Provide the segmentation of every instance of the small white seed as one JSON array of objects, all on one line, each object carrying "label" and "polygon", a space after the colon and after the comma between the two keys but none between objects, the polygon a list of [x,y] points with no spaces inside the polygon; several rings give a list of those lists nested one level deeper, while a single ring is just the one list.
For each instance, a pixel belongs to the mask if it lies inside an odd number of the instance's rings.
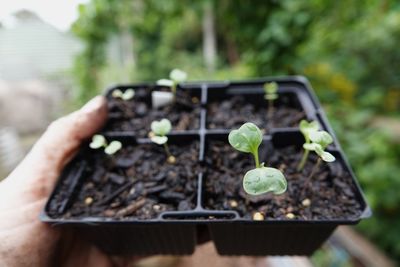
[{"label": "small white seed", "polygon": [[87,205],[91,205],[93,202],[93,198],[91,197],[87,197],[85,200],[85,204]]},{"label": "small white seed", "polygon": [[253,220],[257,221],[261,221],[264,220],[264,215],[262,213],[258,212],[257,212],[253,214]]},{"label": "small white seed", "polygon": [[230,200],[229,203],[230,207],[235,208],[239,205],[238,204],[236,200]]},{"label": "small white seed", "polygon": [[176,158],[173,156],[169,156],[167,159],[168,163],[173,164],[177,163],[176,162]]},{"label": "small white seed", "polygon": [[310,199],[307,198],[303,200],[302,203],[303,206],[307,206],[306,207],[311,205],[311,203]]},{"label": "small white seed", "polygon": [[295,217],[296,216],[292,213],[287,213],[286,216],[288,219],[294,219]]},{"label": "small white seed", "polygon": [[151,138],[155,136],[154,132],[151,131],[148,133],[148,137]]}]

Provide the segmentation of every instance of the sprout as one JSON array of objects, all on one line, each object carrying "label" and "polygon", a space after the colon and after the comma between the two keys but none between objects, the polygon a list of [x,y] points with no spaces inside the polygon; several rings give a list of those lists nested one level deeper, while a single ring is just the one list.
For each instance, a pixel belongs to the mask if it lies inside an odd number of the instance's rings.
[{"label": "sprout", "polygon": [[98,149],[103,147],[106,154],[111,155],[115,154],[116,152],[122,148],[122,146],[121,142],[117,141],[113,141],[108,144],[105,137],[101,135],[94,135],[92,138],[92,142],[89,144],[90,148],[94,149]]},{"label": "sprout", "polygon": [[167,161],[172,164],[176,161],[175,157],[171,154],[169,148],[167,144],[168,138],[166,135],[171,131],[172,127],[171,122],[167,119],[163,118],[165,119],[163,119],[159,121],[153,121],[151,124],[151,131],[149,134],[151,141],[159,145],[163,145],[167,155]]},{"label": "sprout", "polygon": [[117,141],[113,141],[107,146],[106,146],[104,150],[106,154],[111,155],[115,154],[116,152],[122,148],[122,146],[121,142]]},{"label": "sprout", "polygon": [[92,142],[89,144],[90,148],[95,149],[97,149],[103,147],[107,145],[107,142],[104,136],[100,135],[94,135],[92,138]]},{"label": "sprout", "polygon": [[163,119],[159,121],[153,121],[151,124],[151,129],[154,134],[158,136],[164,136],[168,134],[171,131],[172,127],[171,122],[167,119],[163,118],[165,119]]},{"label": "sprout", "polygon": [[324,149],[330,144],[333,143],[333,139],[331,135],[328,132],[324,131],[311,131],[309,135],[312,142],[318,144]]},{"label": "sprout", "polygon": [[228,137],[228,140],[232,147],[233,147],[239,151],[247,153],[251,153],[254,157],[256,168],[251,170],[246,173],[243,179],[243,187],[246,193],[253,195],[258,195],[269,192],[273,192],[275,194],[281,194],[285,192],[287,188],[287,182],[284,176],[280,170],[264,166],[264,163],[259,163],[258,149],[262,141],[262,134],[259,128],[254,123],[244,123],[239,129],[231,131]]},{"label": "sprout", "polygon": [[253,154],[255,160],[255,164],[258,169],[260,166],[258,154],[258,148],[262,141],[262,133],[256,125],[252,123],[244,123],[239,129],[231,131],[228,137],[228,140],[232,147],[239,151]]},{"label": "sprout", "polygon": [[276,82],[273,82],[269,83],[265,83],[264,86],[264,91],[265,93],[264,98],[267,100],[272,100],[272,101],[278,98],[277,89],[278,91],[278,84]]},{"label": "sprout", "polygon": [[187,73],[181,70],[177,69],[173,69],[170,73],[170,79],[173,81],[177,83],[185,81],[187,78]]},{"label": "sprout", "polygon": [[135,93],[136,92],[132,89],[128,89],[124,92],[120,91],[122,90],[116,89],[112,91],[112,97],[117,98],[119,98],[126,101],[132,99],[134,97]]},{"label": "sprout", "polygon": [[312,151],[315,151],[316,153],[320,158],[321,159],[326,162],[331,162],[335,161],[335,157],[330,153],[325,151],[325,150],[329,144],[333,143],[333,139],[331,135],[328,132],[324,131],[311,131],[309,135],[310,139],[312,143],[310,144],[305,144],[303,145],[304,149]]},{"label": "sprout", "polygon": [[[305,140],[305,144],[303,146],[304,148],[308,146],[310,143],[310,133],[316,131],[318,131],[319,127],[318,122],[316,121],[308,122],[305,120],[301,120],[299,127],[301,132],[303,135]],[[303,169],[308,158],[309,152],[310,151],[309,149],[305,149],[301,160],[297,168],[298,171],[301,171]]]},{"label": "sprout", "polygon": [[157,81],[157,85],[168,87],[170,87],[172,92],[175,98],[178,82],[179,83],[185,81],[187,78],[187,73],[181,70],[177,69],[173,69],[170,73],[169,77],[171,78],[169,79],[161,79]]},{"label": "sprout", "polygon": [[264,90],[265,94],[264,97],[267,101],[268,99],[268,116],[270,119],[273,113],[273,101],[278,98],[278,94],[277,93],[278,89],[278,85],[276,82],[272,82],[270,83],[265,83],[264,86]]},{"label": "sprout", "polygon": [[314,151],[319,157],[310,174],[306,180],[305,186],[302,191],[302,194],[317,170],[318,170],[321,161],[329,162],[333,162],[337,159],[330,153],[325,151],[325,150],[329,144],[333,143],[333,139],[332,137],[328,132],[324,131],[314,131],[316,130],[309,132],[309,139],[312,143],[304,143],[303,148],[307,151]]}]

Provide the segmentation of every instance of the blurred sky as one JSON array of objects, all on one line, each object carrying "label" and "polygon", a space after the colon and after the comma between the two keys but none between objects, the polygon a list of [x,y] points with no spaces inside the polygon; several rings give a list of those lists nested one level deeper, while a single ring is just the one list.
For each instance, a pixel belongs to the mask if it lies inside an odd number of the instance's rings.
[{"label": "blurred sky", "polygon": [[12,14],[17,11],[23,9],[27,9],[32,11],[36,13],[41,18],[48,23],[52,25],[58,29],[64,31],[68,30],[73,21],[77,18],[78,15],[77,8],[80,3],[86,3],[90,0],[0,0],[0,22],[4,25],[8,27],[12,27],[13,23]]}]

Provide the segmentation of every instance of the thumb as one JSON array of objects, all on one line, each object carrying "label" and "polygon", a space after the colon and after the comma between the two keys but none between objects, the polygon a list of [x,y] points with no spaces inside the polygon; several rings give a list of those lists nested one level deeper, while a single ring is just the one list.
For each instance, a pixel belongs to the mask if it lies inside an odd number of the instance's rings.
[{"label": "thumb", "polygon": [[52,165],[57,171],[61,171],[66,162],[78,148],[82,141],[90,137],[102,127],[107,117],[107,110],[105,98],[98,95],[79,110],[72,113],[53,122],[31,150],[27,157],[27,159],[30,163],[39,164],[44,160],[51,161]]},{"label": "thumb", "polygon": [[47,197],[52,189],[62,169],[67,162],[77,150],[82,141],[90,137],[102,127],[107,117],[107,109],[104,97],[97,96],[89,102],[81,109],[57,120],[51,124],[26,157],[12,173],[0,185],[4,186],[8,183],[16,183],[16,185],[9,187],[12,191],[16,189],[24,190],[23,197],[37,199],[43,197]]}]

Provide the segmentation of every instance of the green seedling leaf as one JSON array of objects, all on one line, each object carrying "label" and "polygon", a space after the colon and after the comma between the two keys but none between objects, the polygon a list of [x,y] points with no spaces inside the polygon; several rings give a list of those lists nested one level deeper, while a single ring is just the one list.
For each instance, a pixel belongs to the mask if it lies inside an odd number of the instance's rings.
[{"label": "green seedling leaf", "polygon": [[90,148],[95,149],[101,148],[102,147],[106,145],[107,143],[105,137],[101,135],[94,135],[92,138],[92,140],[90,144],[89,143]]},{"label": "green seedling leaf", "polygon": [[322,149],[321,145],[314,143],[305,143],[304,145],[303,143],[303,148],[306,150],[312,151],[316,151],[318,148]]},{"label": "green seedling leaf", "polygon": [[112,97],[115,98],[122,98],[123,96],[123,92],[121,90],[117,89],[116,89],[112,91]]},{"label": "green seedling leaf", "polygon": [[174,85],[174,81],[167,79],[161,79],[157,81],[156,84],[161,86],[168,87],[172,87]]},{"label": "green seedling leaf", "polygon": [[124,100],[129,100],[133,98],[135,94],[135,91],[132,89],[128,89],[123,93],[122,98]]},{"label": "green seedling leaf", "polygon": [[243,182],[243,187],[246,193],[253,195],[259,195],[264,193],[271,192],[275,194],[281,194],[285,192],[287,188],[287,182],[283,174],[280,170],[273,168],[267,167],[263,167],[253,169],[247,172],[244,177]]},{"label": "green seedling leaf", "polygon": [[124,92],[118,89],[114,89],[116,90],[113,90],[112,95],[113,98],[120,98],[126,101],[132,99],[134,97],[135,91],[132,89],[128,89]]},{"label": "green seedling leaf", "polygon": [[256,125],[252,123],[244,123],[239,129],[231,131],[228,137],[229,143],[236,149],[242,152],[251,153],[255,154],[258,150],[258,148],[262,141],[262,133],[260,129]]},{"label": "green seedling leaf", "polygon": [[334,162],[336,159],[331,153],[324,151],[320,156],[323,161],[328,162]]},{"label": "green seedling leaf", "polygon": [[267,94],[263,97],[267,100],[274,100],[278,98],[278,95],[276,94]]},{"label": "green seedling leaf", "polygon": [[166,135],[171,131],[172,127],[171,122],[167,119],[163,118],[165,119],[163,119],[159,121],[153,121],[151,124],[151,128],[152,132],[149,133],[149,134],[151,141],[159,145],[164,145],[164,148],[167,155],[167,161],[173,165],[176,161],[175,157],[172,155],[167,144],[168,138]]},{"label": "green seedling leaf", "polygon": [[299,127],[301,132],[304,136],[306,140],[306,142],[309,142],[310,140],[310,136],[309,138],[310,133],[314,131],[318,131],[319,127],[318,123],[317,121],[313,121],[309,122],[305,120],[301,120]]},{"label": "green seedling leaf", "polygon": [[333,139],[329,133],[325,131],[313,131],[309,133],[309,137],[311,141],[320,145],[321,145],[322,149],[324,150],[329,144],[333,143]]},{"label": "green seedling leaf", "polygon": [[104,152],[109,155],[113,155],[114,154],[119,150],[122,148],[122,143],[118,141],[113,141],[105,148]]},{"label": "green seedling leaf", "polygon": [[151,141],[159,145],[163,145],[163,144],[167,143],[168,139],[168,137],[166,136],[153,136],[149,139],[151,139]]},{"label": "green seedling leaf", "polygon": [[173,69],[170,73],[170,79],[176,83],[179,83],[185,81],[187,78],[187,73],[179,69]]},{"label": "green seedling leaf", "polygon": [[272,82],[264,84],[264,92],[267,94],[276,94],[278,90],[278,84],[275,82]]},{"label": "green seedling leaf", "polygon": [[151,124],[151,129],[153,133],[157,136],[164,136],[170,132],[172,128],[171,122],[167,119],[163,119],[159,121],[153,121]]},{"label": "green seedling leaf", "polygon": [[317,154],[323,161],[328,162],[332,162],[336,160],[336,158],[330,153],[325,151],[320,147],[322,146],[316,146],[315,152],[317,153]]}]

